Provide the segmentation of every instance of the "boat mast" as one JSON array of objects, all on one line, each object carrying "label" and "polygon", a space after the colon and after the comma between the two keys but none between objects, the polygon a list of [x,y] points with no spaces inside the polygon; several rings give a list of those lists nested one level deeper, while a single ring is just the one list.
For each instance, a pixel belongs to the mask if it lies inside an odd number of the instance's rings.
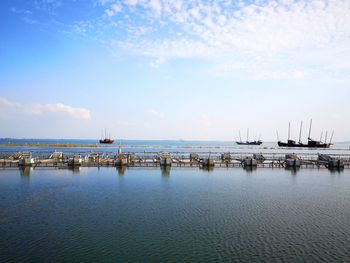
[{"label": "boat mast", "polygon": [[239,134],[240,142],[242,142],[241,135],[241,133],[239,129]]},{"label": "boat mast", "polygon": [[311,136],[310,138],[311,134],[312,120],[313,119],[310,119],[310,123],[309,132],[308,139],[311,139]]},{"label": "boat mast", "polygon": [[299,138],[299,142],[301,145],[301,140],[302,126],[303,122],[302,120],[300,126]]},{"label": "boat mast", "polygon": [[249,140],[249,127],[247,130],[247,143]]},{"label": "boat mast", "polygon": [[288,142],[290,139],[290,123],[289,121],[288,130]]},{"label": "boat mast", "polygon": [[280,141],[279,137],[278,130],[276,130],[276,136],[277,134],[278,143]]},{"label": "boat mast", "polygon": [[330,145],[333,138],[334,131],[333,129],[330,139],[329,143]]}]

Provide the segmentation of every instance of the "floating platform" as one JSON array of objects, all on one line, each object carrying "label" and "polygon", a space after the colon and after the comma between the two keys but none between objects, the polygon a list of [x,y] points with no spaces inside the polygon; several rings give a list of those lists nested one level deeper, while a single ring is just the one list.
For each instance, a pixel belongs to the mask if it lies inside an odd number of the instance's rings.
[{"label": "floating platform", "polygon": [[223,167],[230,168],[249,167],[294,168],[292,167],[309,168],[346,169],[350,168],[350,154],[338,155],[306,155],[298,156],[294,154],[273,154],[239,153],[231,152],[221,153],[203,152],[199,153],[189,152],[183,153],[143,152],[137,153],[133,152],[120,154],[108,155],[104,153],[89,153],[85,155],[76,154],[72,155],[54,153],[44,157],[33,157],[33,154],[29,152],[17,153],[0,159],[0,168],[21,167],[21,166],[62,168],[81,167],[101,167],[105,166],[124,167],[154,167],[163,166],[186,167]]}]

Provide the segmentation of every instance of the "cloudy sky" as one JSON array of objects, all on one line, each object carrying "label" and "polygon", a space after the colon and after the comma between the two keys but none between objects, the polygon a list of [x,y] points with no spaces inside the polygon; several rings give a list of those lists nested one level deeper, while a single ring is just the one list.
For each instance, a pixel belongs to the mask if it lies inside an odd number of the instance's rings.
[{"label": "cloudy sky", "polygon": [[313,118],[313,137],[319,138],[321,131],[335,131],[334,137],[336,141],[350,140],[350,0],[281,1],[176,0],[1,0],[0,5],[0,118],[1,124],[0,137],[39,138],[99,138],[102,130],[106,128],[115,138],[134,139],[170,139],[237,140],[239,129],[244,133],[249,127],[252,140],[258,136],[267,141],[275,140],[276,129],[282,139],[286,139],[289,120],[292,126],[292,136],[298,137],[300,119],[304,121],[304,139],[307,135],[307,123]]}]

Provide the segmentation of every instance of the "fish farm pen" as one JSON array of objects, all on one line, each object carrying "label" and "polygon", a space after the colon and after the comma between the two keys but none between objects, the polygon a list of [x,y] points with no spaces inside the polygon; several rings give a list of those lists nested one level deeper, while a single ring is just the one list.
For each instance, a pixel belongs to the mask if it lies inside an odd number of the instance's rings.
[{"label": "fish farm pen", "polygon": [[99,152],[80,153],[76,154],[72,153],[54,152],[50,154],[37,152],[19,152],[0,156],[0,168],[25,167],[30,167],[37,168],[44,167],[59,168],[92,167],[103,167],[107,166],[122,167],[185,167],[218,168],[222,167],[227,168],[251,167],[290,168],[317,168],[340,169],[346,169],[350,168],[350,154],[325,154],[305,153],[301,154],[287,153],[251,153],[247,152],[243,153],[227,152],[203,152],[199,153],[191,152],[144,152],[113,153]]}]

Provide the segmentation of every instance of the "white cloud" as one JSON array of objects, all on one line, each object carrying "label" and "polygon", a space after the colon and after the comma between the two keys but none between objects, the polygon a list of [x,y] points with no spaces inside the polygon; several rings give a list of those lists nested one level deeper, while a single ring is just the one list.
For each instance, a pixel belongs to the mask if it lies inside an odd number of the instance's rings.
[{"label": "white cloud", "polygon": [[42,114],[44,109],[44,105],[38,104],[32,104],[30,105],[23,105],[21,106],[23,110],[26,114],[33,115],[38,115]]},{"label": "white cloud", "polygon": [[99,2],[101,5],[105,5],[105,4],[115,1],[113,0],[99,0]]},{"label": "white cloud", "polygon": [[112,4],[109,9],[105,10],[105,12],[109,17],[117,15],[122,9],[121,5],[120,5],[117,3],[113,4]]},{"label": "white cloud", "polygon": [[35,115],[52,114],[62,114],[71,118],[78,119],[87,120],[91,119],[91,115],[89,110],[85,108],[79,107],[74,107],[60,103],[52,104],[24,104],[19,102],[11,101],[5,98],[0,97],[0,108],[9,109],[16,109],[23,113],[31,115]]},{"label": "white cloud", "polygon": [[19,9],[15,7],[11,7],[13,8],[10,8],[10,11],[17,14],[31,15],[33,12],[29,10],[23,9]]},{"label": "white cloud", "polygon": [[261,73],[256,75],[257,78],[260,79],[301,79],[305,77],[305,73],[303,71],[299,70],[285,71],[281,70],[279,71],[271,71],[261,72]]},{"label": "white cloud", "polygon": [[89,21],[79,21],[75,23],[71,26],[71,27],[69,31],[70,32],[83,36],[88,36],[89,32],[93,29],[93,24]]},{"label": "white cloud", "polygon": [[159,16],[161,14],[162,10],[162,6],[159,0],[150,0],[149,5],[149,6],[153,11],[155,16]]},{"label": "white cloud", "polygon": [[157,68],[162,64],[166,62],[166,59],[161,57],[159,58],[158,58],[150,62],[151,67],[156,68]]},{"label": "white cloud", "polygon": [[[350,61],[350,2],[346,0],[328,1],[323,0],[307,1],[302,0],[292,1],[256,1],[249,3],[243,1],[236,3],[231,2],[170,0],[164,1],[152,0],[148,1],[128,0],[124,4],[143,7],[129,10],[130,16],[137,17],[143,21],[141,27],[151,26],[155,32],[151,34],[137,35],[132,32],[124,39],[116,39],[112,41],[114,48],[121,49],[130,53],[149,57],[153,61],[149,64],[154,67],[160,65],[163,60],[190,58],[197,58],[212,59],[217,67],[228,63],[234,66],[240,66],[242,70],[249,72],[254,68],[256,63],[261,63],[261,59],[267,58],[269,65],[265,64],[257,75],[274,78],[291,78],[298,79],[307,76],[304,72],[312,68],[319,68],[324,71],[340,67],[349,70],[350,64],[343,61]],[[134,21],[129,21],[129,25],[138,26]],[[316,60],[309,56],[308,53],[312,53]],[[177,34],[181,34],[181,38],[174,38]],[[332,56],[328,55],[330,47]],[[306,53],[304,57],[299,56]]]},{"label": "white cloud", "polygon": [[[309,77],[324,76],[330,72],[334,75],[340,72],[350,70],[350,32],[350,0],[280,0],[264,1],[260,0],[246,1],[235,1],[227,0],[217,1],[193,0],[95,0],[103,11],[99,17],[83,21],[74,21],[70,26],[70,31],[96,40],[112,49],[115,54],[125,53],[149,58],[151,67],[158,67],[166,61],[170,62],[175,59],[207,59],[216,71],[221,68],[230,75],[229,69],[238,69],[247,73],[253,72],[255,78],[275,78],[298,79]],[[41,8],[46,5],[51,10],[61,6],[61,1],[52,1],[40,0],[35,2],[34,6]],[[25,10],[13,9],[12,12],[25,13]],[[36,23],[33,19],[27,23]],[[119,19],[114,18],[117,14]]]},{"label": "white cloud", "polygon": [[22,19],[25,23],[30,24],[32,25],[37,24],[37,20],[32,19],[27,17],[23,17]]},{"label": "white cloud", "polygon": [[35,0],[37,1],[33,1],[33,2],[35,9],[47,12],[51,14],[54,14],[55,10],[61,7],[63,4],[61,0]]},{"label": "white cloud", "polygon": [[112,46],[123,49],[127,51],[155,58],[164,60],[169,59],[183,58],[204,57],[212,56],[213,50],[208,46],[204,43],[183,38],[177,40],[172,39],[160,41],[144,40],[140,40],[140,42],[135,43],[134,41],[130,41],[126,42],[122,41],[115,41]]},{"label": "white cloud", "polygon": [[125,0],[125,2],[124,0],[125,4],[132,6],[134,6],[145,1],[141,0]]},{"label": "white cloud", "polygon": [[87,120],[91,118],[90,111],[84,108],[77,107],[74,107],[60,103],[56,103],[58,104],[47,104],[43,105],[43,109],[42,112],[47,111],[54,113],[64,113],[68,115],[77,119],[82,119]]},{"label": "white cloud", "polygon": [[0,107],[9,107],[20,108],[21,106],[21,104],[17,102],[14,102],[2,97],[0,97]]}]

